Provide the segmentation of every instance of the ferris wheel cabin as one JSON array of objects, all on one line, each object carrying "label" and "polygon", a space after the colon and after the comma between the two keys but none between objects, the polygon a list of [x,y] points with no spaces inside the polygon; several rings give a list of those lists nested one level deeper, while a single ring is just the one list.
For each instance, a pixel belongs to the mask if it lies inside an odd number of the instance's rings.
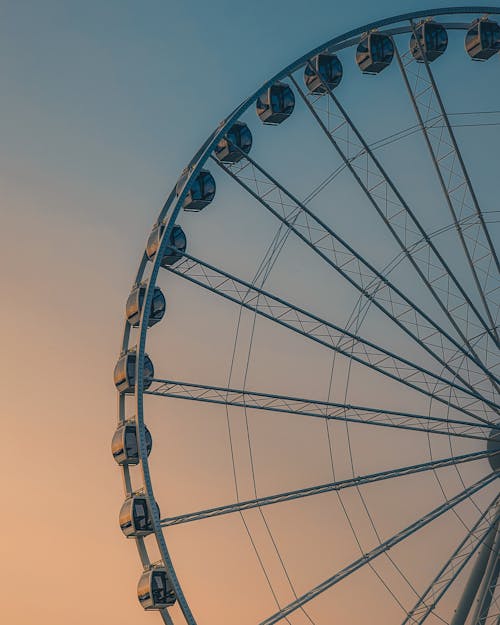
[{"label": "ferris wheel cabin", "polygon": [[483,18],[473,22],[466,35],[465,42],[466,51],[473,60],[482,61],[487,60],[500,51],[500,27],[498,23],[489,19]]},{"label": "ferris wheel cabin", "polygon": [[[139,462],[139,450],[137,432],[137,427],[135,421],[130,421],[122,424],[117,428],[113,436],[111,446],[113,456],[116,462],[120,465],[137,465]],[[152,448],[152,437],[149,430],[145,427],[145,434],[147,455],[149,456]]]},{"label": "ferris wheel cabin", "polygon": [[278,82],[268,88],[256,101],[256,113],[264,124],[273,125],[277,125],[283,122],[292,114],[295,104],[295,97],[290,87],[286,83]]},{"label": "ferris wheel cabin", "polygon": [[[122,355],[115,366],[114,375],[114,383],[120,393],[134,394],[136,382],[135,374],[136,360],[137,356],[135,351],[128,351]],[[154,369],[152,361],[146,353],[144,359],[143,374],[144,388],[147,389],[151,384],[154,374]]]},{"label": "ferris wheel cabin", "polygon": [[416,26],[415,30],[410,39],[410,52],[417,62],[431,62],[437,59],[446,51],[448,43],[448,36],[446,30],[442,25],[431,20],[425,20]]},{"label": "ferris wheel cabin", "polygon": [[[169,246],[161,260],[162,267],[168,267],[173,265],[182,258],[187,246],[187,238],[182,228],[178,225],[174,225],[170,233],[169,242]],[[156,224],[153,229],[148,239],[146,251],[149,261],[153,259],[159,247],[162,236],[165,228],[165,224]]]},{"label": "ferris wheel cabin", "polygon": [[246,124],[238,121],[232,126],[223,139],[221,139],[215,149],[215,156],[219,161],[227,163],[235,163],[240,161],[245,155],[249,153],[252,146],[252,135],[250,130]]},{"label": "ferris wheel cabin", "polygon": [[[146,284],[141,284],[133,288],[127,300],[126,307],[126,317],[129,324],[133,327],[138,327],[140,323],[140,319],[144,302],[146,290]],[[166,303],[164,295],[159,287],[154,287],[154,291],[150,310],[150,314],[148,322],[148,327],[152,327],[162,319],[165,313],[166,307]]]},{"label": "ferris wheel cabin", "polygon": [[[183,202],[183,210],[197,213],[211,203],[215,196],[216,190],[216,186],[214,178],[208,170],[202,169],[195,178],[190,187]],[[178,196],[189,173],[185,172],[180,178],[176,186],[176,192]]]},{"label": "ferris wheel cabin", "polygon": [[310,60],[306,66],[304,72],[304,81],[310,93],[319,94],[324,94],[334,89],[340,84],[343,74],[343,70],[342,65],[338,57],[335,54],[323,53],[317,55]]},{"label": "ferris wheel cabin", "polygon": [[142,606],[145,610],[160,610],[171,606],[175,604],[176,598],[172,587],[168,579],[166,569],[157,565],[145,571],[140,578],[137,589],[138,598]]},{"label": "ferris wheel cabin", "polygon": [[371,32],[364,35],[358,45],[356,53],[356,61],[361,71],[366,74],[377,74],[389,66],[394,56],[394,45],[391,38],[387,35],[376,32]]},{"label": "ferris wheel cabin", "polygon": [[[135,494],[125,500],[121,508],[119,516],[119,522],[121,530],[127,538],[143,537],[152,533],[153,529],[147,499],[144,495],[139,495]],[[159,515],[159,509],[157,503],[156,505]]]}]

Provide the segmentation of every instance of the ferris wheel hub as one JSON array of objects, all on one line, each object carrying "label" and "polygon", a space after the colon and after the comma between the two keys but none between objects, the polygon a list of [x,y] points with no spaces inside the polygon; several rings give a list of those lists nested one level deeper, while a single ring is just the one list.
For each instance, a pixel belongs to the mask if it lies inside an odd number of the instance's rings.
[{"label": "ferris wheel hub", "polygon": [[489,461],[492,468],[495,472],[500,473],[500,430],[493,429],[490,434],[487,444],[487,450],[490,452],[499,452],[489,457]]}]

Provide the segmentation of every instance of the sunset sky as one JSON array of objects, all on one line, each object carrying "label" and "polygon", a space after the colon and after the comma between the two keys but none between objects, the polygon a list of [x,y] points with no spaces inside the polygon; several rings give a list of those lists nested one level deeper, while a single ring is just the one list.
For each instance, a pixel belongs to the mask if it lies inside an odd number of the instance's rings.
[{"label": "sunset sky", "polygon": [[[0,0],[0,160],[1,206],[0,252],[2,349],[0,363],[2,386],[2,520],[0,538],[0,620],[11,625],[132,625],[160,623],[160,616],[143,612],[135,594],[141,565],[134,545],[122,537],[117,520],[123,494],[120,474],[109,450],[116,422],[116,393],[111,376],[120,347],[125,302],[152,223],[184,166],[216,125],[263,82],[304,52],[343,32],[379,18],[422,8],[418,0],[338,1],[144,0],[72,1]],[[170,403],[168,425],[151,419],[152,428],[167,441],[152,463],[164,501],[172,495],[176,513],[230,500],[232,485],[222,412],[193,406],[190,414]],[[198,625],[244,624],[237,614],[243,609],[265,617],[253,604],[251,592],[262,591],[248,543],[236,521],[224,519],[212,536],[180,534],[174,547],[183,579],[188,579],[199,613],[206,602],[206,617]],[[231,332],[224,337],[225,312],[207,299],[206,309],[179,286],[184,304],[172,300],[171,325],[156,334],[162,339],[163,375],[200,380],[203,369],[214,372],[213,383],[224,383],[226,373],[215,375],[228,361],[236,317],[226,316]],[[193,254],[202,235],[214,242],[212,260],[234,253],[235,267],[251,251],[250,236],[268,233],[231,191],[211,222],[207,216],[191,223]],[[255,386],[264,390],[272,370],[278,391],[294,391],[286,384],[302,375],[293,359],[297,353],[306,372],[303,392],[325,391],[329,358],[278,337],[274,348],[263,330],[260,347],[267,366],[255,372]],[[322,472],[329,459],[313,446],[324,437],[318,429],[306,443],[302,422],[293,421],[289,447],[276,465],[271,447],[261,447],[262,472],[276,470],[276,481],[268,483],[268,493],[328,478]],[[317,582],[338,568],[323,561],[320,543],[304,547],[300,527],[318,522],[325,532],[341,523],[338,511],[325,518],[320,506],[306,519],[305,508],[296,509],[297,524],[281,537],[289,552],[299,545],[289,561],[303,589],[302,564],[318,567]],[[462,104],[453,99],[454,110],[499,109],[499,58],[484,73],[484,104],[472,95]],[[383,443],[402,463],[428,460],[427,438],[401,446],[386,439]],[[375,625],[400,612],[380,601],[377,587],[362,576],[357,581],[378,610]],[[411,485],[412,495],[432,494],[417,507],[422,514],[440,501],[436,484],[429,476]],[[217,549],[227,550],[228,587],[204,586],[219,556]],[[361,472],[386,469],[371,454],[379,438],[360,441]],[[296,253],[293,273],[283,274],[283,293],[293,293],[302,274],[300,251]],[[382,398],[386,390],[367,376],[357,400],[368,402],[370,393]],[[383,507],[404,492],[403,485],[371,501],[383,520]],[[391,111],[380,108],[382,130],[371,127],[372,138],[382,137],[392,123]],[[341,589],[336,617],[344,624],[351,598]],[[416,518],[401,503],[393,531]],[[487,135],[464,135],[463,140],[471,148],[487,145]],[[305,478],[295,459],[303,453],[315,462]],[[429,542],[445,552],[461,537],[457,532],[447,543],[431,537]],[[434,569],[423,562],[414,575],[418,581],[427,580]],[[346,528],[345,539],[337,541],[339,562],[348,561]],[[394,118],[394,129],[404,127],[411,115],[409,109]],[[235,227],[226,219],[231,201],[241,221]],[[477,173],[480,184],[495,173],[491,163]],[[291,155],[295,176],[307,186],[309,180]],[[326,367],[316,390],[315,367],[320,360]],[[345,314],[341,304],[325,298],[323,304]],[[459,97],[457,81],[448,80],[451,97]],[[290,126],[299,147],[301,126]],[[365,100],[359,101],[355,112],[362,118]],[[246,229],[248,247],[236,239]],[[297,299],[309,297],[307,281]],[[412,544],[411,557],[420,558],[421,550]],[[446,445],[435,448],[440,456],[450,452]],[[195,462],[183,455],[190,444]],[[260,440],[274,436],[263,427]],[[214,414],[214,425],[207,426],[207,413]],[[275,607],[266,595],[267,614]],[[279,138],[269,154],[278,154]],[[176,465],[170,474],[166,457]],[[195,419],[186,431],[183,420]],[[230,597],[219,610],[223,593]]]}]

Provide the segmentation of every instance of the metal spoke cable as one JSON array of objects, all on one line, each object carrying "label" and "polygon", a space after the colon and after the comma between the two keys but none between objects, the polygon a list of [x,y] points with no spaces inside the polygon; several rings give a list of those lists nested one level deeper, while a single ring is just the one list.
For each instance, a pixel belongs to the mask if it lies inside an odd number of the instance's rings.
[{"label": "metal spoke cable", "polygon": [[353,404],[302,398],[227,387],[221,387],[155,378],[144,392],[149,395],[159,396],[259,410],[269,412],[292,414],[332,421],[347,422],[435,434],[463,438],[485,442],[488,438],[491,429],[500,430],[500,424],[489,425],[456,419],[387,409],[363,406]]},{"label": "metal spoke cable", "polygon": [[421,625],[435,609],[442,598],[450,588],[467,564],[494,529],[499,515],[495,511],[499,498],[498,494],[482,514],[453,552],[447,561],[421,595],[418,601],[408,612],[401,625]]},{"label": "metal spoke cable", "polygon": [[[253,279],[252,284],[256,284],[260,280],[260,284],[263,285],[276,261],[286,241],[289,231],[282,232],[284,226],[280,225]],[[257,558],[261,569],[265,577],[268,586],[275,602],[279,609],[280,603],[276,591],[252,535],[251,531],[245,518],[240,510],[240,516]],[[226,396],[225,407],[228,432],[231,451],[231,457],[237,500],[240,500],[237,480],[236,469],[229,414],[229,403]],[[294,596],[297,596],[293,585],[286,569],[280,553],[273,535],[264,517],[265,526],[286,575]],[[243,308],[240,308],[234,342],[231,363],[228,380],[228,385],[231,380],[238,339]],[[315,625],[315,621],[311,619],[305,608],[301,608],[301,610],[312,625]],[[252,460],[252,474],[253,472],[253,458]],[[247,423],[247,431],[249,436]]]},{"label": "metal spoke cable", "polygon": [[[250,157],[245,154],[241,161],[234,165],[221,163],[213,157],[214,162],[280,221],[286,225],[320,257],[386,315],[421,348],[434,358],[442,366],[447,367],[452,375],[458,377],[461,383],[473,389],[475,380],[463,379],[453,366],[450,354],[459,351],[466,354],[481,371],[480,376],[492,377],[491,371],[485,368],[479,360],[464,348],[373,266],[369,263],[353,248]],[[377,285],[375,289],[366,287],[368,283]],[[433,345],[430,341],[431,336],[437,342]],[[296,224],[291,224],[292,218]]]},{"label": "metal spoke cable", "polygon": [[[185,253],[183,260],[167,270],[213,292],[250,310],[255,310],[261,315],[322,345],[351,357],[356,361],[368,367],[447,405],[449,402],[440,396],[447,389],[453,388],[455,400],[451,405],[465,414],[485,423],[491,423],[489,402],[477,397],[475,393],[412,362],[341,328],[279,298],[203,261]],[[335,342],[342,337],[342,348],[338,347]],[[438,382],[439,386],[433,390],[434,382]],[[493,411],[499,408],[494,404]]]},{"label": "metal spoke cable", "polygon": [[421,518],[382,543],[332,576],[305,593],[298,599],[260,623],[260,625],[273,625],[292,613],[337,583],[349,576],[412,535],[476,492],[486,487],[498,477],[496,473],[491,473],[443,504],[434,509]]},{"label": "metal spoke cable", "polygon": [[165,518],[161,520],[162,526],[167,527],[216,517],[252,509],[305,498],[331,492],[335,492],[360,486],[422,473],[463,463],[468,463],[488,459],[500,454],[500,451],[479,451],[423,463],[365,475],[361,475],[325,484],[275,494],[246,500],[239,500],[233,503]]},{"label": "metal spoke cable", "polygon": [[[494,291],[498,291],[498,284],[500,273],[500,264],[489,232],[484,221],[480,207],[468,173],[463,160],[429,62],[416,32],[414,23],[410,19],[410,25],[423,62],[419,64],[409,52],[400,55],[396,44],[394,47],[401,73],[423,133],[450,212],[456,225],[456,229],[498,345],[498,338],[491,306],[499,307],[499,302],[491,299]],[[458,225],[458,219],[469,212],[474,212],[479,218],[479,224],[473,237],[468,240]],[[426,117],[431,114],[437,116],[441,123],[438,141],[428,127]],[[445,145],[445,155],[440,151],[441,145]],[[414,79],[414,83],[410,83],[410,74]],[[486,260],[485,251],[490,255]],[[415,65],[419,66],[414,70]]]},{"label": "metal spoke cable", "polygon": [[[458,324],[461,319],[458,313],[459,308],[467,313],[473,313],[476,320],[487,332],[491,330],[436,247],[428,237],[427,233],[394,184],[332,91],[323,82],[323,86],[335,108],[336,122],[331,128],[330,121],[331,113],[328,105],[326,112],[317,106],[317,102],[322,96],[313,96],[304,92],[292,75],[289,77],[315,119],[337,151],[370,201],[415,270],[468,349],[472,351],[466,333],[469,328]],[[367,161],[364,169],[357,165],[340,142],[347,130],[347,145],[353,145],[349,133],[356,138],[356,158],[361,157]],[[417,255],[408,251],[408,246],[413,244],[415,237],[424,238],[426,244],[423,248],[424,254]],[[440,294],[441,290],[448,295],[447,299],[453,296],[453,316]],[[378,180],[378,182],[369,182],[368,178]],[[321,120],[326,113],[327,120]],[[361,176],[367,177],[365,182]]]}]

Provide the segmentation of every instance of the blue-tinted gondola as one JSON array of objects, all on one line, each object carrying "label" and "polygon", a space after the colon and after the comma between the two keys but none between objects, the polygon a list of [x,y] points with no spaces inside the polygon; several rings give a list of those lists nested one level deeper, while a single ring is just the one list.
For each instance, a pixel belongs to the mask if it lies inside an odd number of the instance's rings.
[{"label": "blue-tinted gondola", "polygon": [[223,139],[218,144],[215,149],[215,157],[222,162],[235,163],[241,160],[245,154],[249,153],[252,146],[252,135],[248,126],[244,123],[239,121],[234,123]]},{"label": "blue-tinted gondola", "polygon": [[[166,250],[162,258],[161,265],[165,267],[171,266],[182,258],[187,246],[187,241],[186,236],[182,228],[178,225],[174,225],[170,233],[169,246]],[[165,228],[165,224],[156,224],[153,229],[148,239],[146,251],[149,260],[153,259],[157,251]]]},{"label": "blue-tinted gondola", "polygon": [[277,82],[267,89],[256,101],[256,111],[259,117],[264,124],[276,125],[281,123],[291,115],[294,109],[295,103],[295,97],[290,87],[286,83]]},{"label": "blue-tinted gondola", "polygon": [[340,84],[343,74],[343,70],[342,65],[338,57],[335,54],[323,53],[317,55],[310,60],[306,66],[304,72],[304,80],[309,92],[316,94],[323,94],[327,92],[327,88],[331,90],[335,89]]},{"label": "blue-tinted gondola", "polygon": [[498,23],[489,19],[483,18],[473,22],[466,35],[465,44],[466,51],[473,60],[484,61],[490,58],[500,51],[500,27]]},{"label": "blue-tinted gondola", "polygon": [[410,49],[411,53],[418,63],[423,61],[431,62],[435,60],[446,51],[448,43],[448,36],[445,28],[440,24],[430,20],[425,20],[416,26],[415,32],[410,39]]},{"label": "blue-tinted gondola", "polygon": [[[202,169],[191,183],[191,186],[186,195],[183,202],[183,207],[185,211],[198,212],[211,203],[215,196],[216,190],[216,186],[214,178],[208,170]],[[188,175],[186,171],[180,178],[176,186],[176,191],[179,195],[183,185]]]},{"label": "blue-tinted gondola", "polygon": [[356,53],[356,62],[363,73],[370,74],[377,74],[389,66],[394,56],[394,46],[391,37],[382,33],[375,32],[365,33],[358,45]]}]

